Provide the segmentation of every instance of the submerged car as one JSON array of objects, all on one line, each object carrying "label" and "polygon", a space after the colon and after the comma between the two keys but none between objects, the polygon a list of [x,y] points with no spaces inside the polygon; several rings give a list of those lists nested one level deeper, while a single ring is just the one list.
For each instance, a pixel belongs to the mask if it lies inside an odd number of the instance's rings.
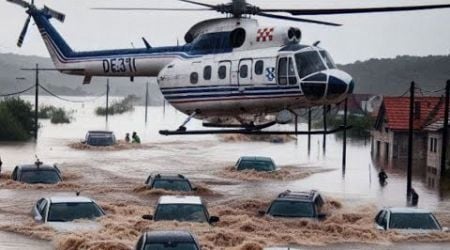
[{"label": "submerged car", "polygon": [[243,157],[240,157],[236,164],[235,165],[235,169],[238,171],[250,170],[259,171],[267,171],[265,172],[275,171],[277,168],[274,162],[271,158],[267,157],[252,157],[247,156]]},{"label": "submerged car", "polygon": [[165,175],[157,174],[155,175],[150,175],[147,179],[145,183],[148,189],[162,189],[172,191],[191,192],[196,190],[196,188],[192,186],[192,185],[189,180],[182,175]]},{"label": "submerged car", "polygon": [[377,215],[375,219],[375,223],[377,228],[381,230],[390,230],[409,231],[413,232],[428,231],[430,230],[435,231],[447,231],[447,228],[442,228],[438,221],[431,212],[425,209],[411,208],[383,208]]},{"label": "submerged car", "polygon": [[15,167],[11,175],[12,180],[24,183],[31,184],[56,184],[62,181],[61,172],[56,165],[50,166],[52,165],[45,165],[41,162],[37,161],[35,164],[19,165]]},{"label": "submerged car", "polygon": [[[39,199],[33,208],[32,213],[34,217],[35,221],[47,224],[59,231],[88,230],[99,228],[97,224],[92,222],[92,220],[105,215],[105,214],[101,207],[93,200],[89,198],[80,196],[70,196],[68,197],[52,197]],[[72,222],[75,220],[91,220],[91,222],[78,223]]]},{"label": "submerged car", "polygon": [[200,197],[196,196],[161,196],[157,204],[154,215],[144,215],[143,218],[148,220],[163,221],[183,221],[205,223],[215,223],[219,221],[219,217],[214,216],[210,216],[206,206],[203,202]]},{"label": "submerged car", "polygon": [[162,250],[166,249],[173,250],[199,250],[201,249],[197,239],[192,233],[185,231],[155,231],[144,233],[139,239],[135,248],[135,250]]},{"label": "submerged car", "polygon": [[274,217],[304,218],[323,219],[325,218],[325,214],[321,213],[322,208],[324,204],[324,201],[320,193],[314,190],[307,192],[292,192],[288,190],[278,195],[276,199],[272,201],[270,205],[266,211],[259,211],[259,215],[268,215]]},{"label": "submerged car", "polygon": [[111,146],[115,144],[116,144],[116,138],[113,132],[109,131],[90,131],[86,134],[84,143],[91,146]]}]

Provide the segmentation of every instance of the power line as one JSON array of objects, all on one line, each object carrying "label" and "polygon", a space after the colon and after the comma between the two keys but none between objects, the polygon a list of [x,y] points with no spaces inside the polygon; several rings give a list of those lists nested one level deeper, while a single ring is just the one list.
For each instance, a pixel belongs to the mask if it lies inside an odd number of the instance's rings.
[{"label": "power line", "polygon": [[106,94],[102,94],[90,100],[76,101],[78,100],[71,100],[60,96],[52,92],[43,86],[39,84],[39,87],[52,96],[61,100],[68,102],[77,103],[81,103],[92,102],[96,100],[105,95]]},{"label": "power line", "polygon": [[7,97],[16,95],[24,93],[34,88],[35,86],[33,85],[28,88],[24,90],[18,92],[5,94],[0,94],[0,97]]}]

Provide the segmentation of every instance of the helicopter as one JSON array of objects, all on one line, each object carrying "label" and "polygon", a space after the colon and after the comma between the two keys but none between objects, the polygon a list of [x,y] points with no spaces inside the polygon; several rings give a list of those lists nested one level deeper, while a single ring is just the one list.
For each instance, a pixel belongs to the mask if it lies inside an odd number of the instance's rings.
[{"label": "helicopter", "polygon": [[[6,0],[25,8],[28,15],[17,45],[22,46],[30,22],[32,18],[39,30],[56,69],[62,73],[84,76],[83,84],[89,84],[93,77],[128,77],[133,81],[135,77],[156,77],[160,89],[165,99],[174,107],[189,116],[176,131],[160,131],[161,134],[214,133],[259,133],[263,129],[279,123],[283,124],[291,121],[294,110],[318,106],[339,104],[354,92],[355,83],[349,74],[337,68],[330,54],[316,42],[312,45],[301,44],[302,33],[299,28],[291,26],[260,26],[254,16],[331,26],[339,26],[341,24],[297,17],[299,16],[349,14],[424,10],[431,9],[450,8],[450,4],[390,7],[331,9],[265,9],[248,3],[244,0],[234,0],[230,3],[214,5],[196,1],[184,0],[179,1],[199,6],[199,8],[94,8],[99,10],[193,11],[214,11],[227,15],[226,17],[206,20],[196,24],[189,29],[184,37],[186,43],[182,45],[161,47],[152,47],[146,39],[142,38],[145,47],[129,49],[76,52],[67,43],[50,22],[52,18],[64,23],[65,15],[46,6],[42,8],[36,7],[33,0],[29,3],[23,0]],[[192,118],[201,119],[205,127],[237,128],[238,129],[219,131],[215,130],[187,131],[186,125]],[[276,114],[273,120],[259,124],[255,122],[269,114]]]}]

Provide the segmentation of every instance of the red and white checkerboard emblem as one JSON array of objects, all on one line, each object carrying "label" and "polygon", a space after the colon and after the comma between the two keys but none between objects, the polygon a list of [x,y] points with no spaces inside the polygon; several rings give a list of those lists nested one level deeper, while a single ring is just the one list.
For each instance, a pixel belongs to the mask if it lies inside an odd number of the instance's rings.
[{"label": "red and white checkerboard emblem", "polygon": [[256,40],[257,42],[261,42],[272,41],[273,39],[273,34],[274,28],[265,28],[263,29],[258,29]]}]

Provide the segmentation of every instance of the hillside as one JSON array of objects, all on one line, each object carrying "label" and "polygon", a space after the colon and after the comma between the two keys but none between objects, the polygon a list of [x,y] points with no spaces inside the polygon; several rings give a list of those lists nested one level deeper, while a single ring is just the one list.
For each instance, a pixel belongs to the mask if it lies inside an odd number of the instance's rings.
[{"label": "hillside", "polygon": [[[352,75],[356,82],[355,93],[368,93],[390,95],[399,95],[405,92],[412,80],[416,81],[421,87],[428,89],[439,89],[443,87],[447,79],[450,79],[450,56],[432,56],[422,57],[400,56],[393,59],[372,59],[362,62],[358,61],[352,64],[340,65],[339,67]],[[21,71],[20,68],[33,67],[37,63],[42,67],[52,68],[53,66],[49,58],[30,56],[26,56],[11,54],[0,54],[0,93],[12,92],[23,89],[34,83],[34,72],[25,71]],[[47,71],[41,73],[41,83],[53,91],[60,95],[97,95],[105,92],[105,78],[93,78],[91,85],[81,85],[82,77],[62,75],[56,72]],[[151,104],[158,105],[162,103],[162,97],[154,78],[138,78],[132,83],[126,78],[111,78],[112,87],[111,90],[112,95],[125,96],[131,94],[143,97],[145,90],[145,83],[147,80],[151,82],[150,86]],[[15,79],[23,76],[27,78],[25,81]]]}]

